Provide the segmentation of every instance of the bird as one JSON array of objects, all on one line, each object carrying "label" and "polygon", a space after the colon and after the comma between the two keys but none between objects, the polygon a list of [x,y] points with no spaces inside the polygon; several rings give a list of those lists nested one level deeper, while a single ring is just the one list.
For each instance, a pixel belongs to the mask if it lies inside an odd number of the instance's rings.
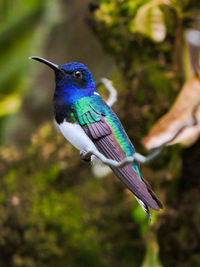
[{"label": "bird", "polygon": [[[53,99],[55,122],[63,136],[76,148],[81,152],[87,152],[96,149],[107,158],[118,162],[129,156],[134,155],[135,151],[134,147],[124,129],[120,121],[115,113],[100,96],[97,90],[91,73],[85,65],[78,62],[74,62],[58,65],[40,57],[32,56],[30,58],[45,64],[51,68],[55,74],[55,89]],[[162,204],[153,191],[150,185],[141,175],[137,164],[133,162],[121,168],[110,167],[114,173],[121,181],[133,194],[151,222],[151,216],[149,207],[157,211],[163,208]]]}]

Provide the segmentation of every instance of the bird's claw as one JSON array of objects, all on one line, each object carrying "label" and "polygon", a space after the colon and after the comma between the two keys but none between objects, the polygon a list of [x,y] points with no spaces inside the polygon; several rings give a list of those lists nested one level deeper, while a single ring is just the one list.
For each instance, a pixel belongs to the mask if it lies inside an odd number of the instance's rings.
[{"label": "bird's claw", "polygon": [[87,156],[87,152],[83,151],[82,152],[81,150],[80,155],[81,160],[83,160],[87,162],[90,162],[91,160],[91,155],[89,156]]}]

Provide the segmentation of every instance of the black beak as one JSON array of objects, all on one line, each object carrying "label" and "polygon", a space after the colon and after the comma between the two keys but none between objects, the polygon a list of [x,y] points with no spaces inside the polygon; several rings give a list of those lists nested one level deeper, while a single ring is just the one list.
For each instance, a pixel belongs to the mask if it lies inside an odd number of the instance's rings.
[{"label": "black beak", "polygon": [[43,63],[47,65],[55,71],[56,71],[60,70],[59,66],[43,58],[35,56],[31,56],[33,57],[29,57],[29,59],[33,59]]}]

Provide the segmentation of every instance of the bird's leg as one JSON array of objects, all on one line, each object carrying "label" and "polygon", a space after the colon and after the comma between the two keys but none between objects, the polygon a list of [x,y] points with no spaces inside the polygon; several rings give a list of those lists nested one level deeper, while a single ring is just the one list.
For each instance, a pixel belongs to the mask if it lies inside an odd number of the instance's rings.
[{"label": "bird's leg", "polygon": [[97,150],[91,150],[87,152],[83,151],[81,153],[81,159],[88,161],[88,159],[91,159],[91,156],[94,155],[98,158],[106,165],[108,165],[117,168],[121,168],[128,164],[135,162],[141,163],[143,164],[151,161],[152,160],[162,151],[163,147],[158,147],[160,148],[155,149],[151,154],[146,157],[138,153],[134,153],[134,154],[135,155],[124,158],[122,161],[118,162],[114,160],[106,158],[104,155]]}]

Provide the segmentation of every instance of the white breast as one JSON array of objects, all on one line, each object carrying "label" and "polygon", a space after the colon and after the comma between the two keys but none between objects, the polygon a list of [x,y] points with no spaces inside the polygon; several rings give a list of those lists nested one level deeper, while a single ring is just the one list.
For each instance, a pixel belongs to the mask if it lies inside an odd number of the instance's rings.
[{"label": "white breast", "polygon": [[86,134],[80,125],[76,123],[72,123],[66,122],[64,119],[64,122],[60,124],[58,124],[56,123],[64,137],[76,148],[81,151],[85,151],[86,152],[92,149],[96,149],[95,145],[94,144],[91,140]]}]

